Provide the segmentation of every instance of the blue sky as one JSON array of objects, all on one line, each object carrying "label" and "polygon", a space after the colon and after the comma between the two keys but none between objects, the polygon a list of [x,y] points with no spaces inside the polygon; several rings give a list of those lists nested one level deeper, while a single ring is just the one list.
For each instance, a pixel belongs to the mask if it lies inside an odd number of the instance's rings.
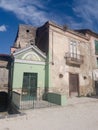
[{"label": "blue sky", "polygon": [[98,9],[98,0],[0,0],[0,53],[5,53],[9,54],[10,52],[10,48],[13,44],[15,39],[19,23],[20,24],[27,24],[35,26],[39,26],[43,25],[46,21],[50,20],[55,22],[60,25],[66,25],[70,28],[72,29],[76,29],[87,28],[92,30],[93,31],[98,32]]}]

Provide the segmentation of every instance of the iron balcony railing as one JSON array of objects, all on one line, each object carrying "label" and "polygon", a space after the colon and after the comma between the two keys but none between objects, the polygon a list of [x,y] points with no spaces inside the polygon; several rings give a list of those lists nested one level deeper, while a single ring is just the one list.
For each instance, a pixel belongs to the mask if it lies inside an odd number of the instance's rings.
[{"label": "iron balcony railing", "polygon": [[70,64],[74,64],[79,65],[83,63],[83,55],[78,54],[74,53],[66,52],[68,53],[65,53],[66,62]]}]

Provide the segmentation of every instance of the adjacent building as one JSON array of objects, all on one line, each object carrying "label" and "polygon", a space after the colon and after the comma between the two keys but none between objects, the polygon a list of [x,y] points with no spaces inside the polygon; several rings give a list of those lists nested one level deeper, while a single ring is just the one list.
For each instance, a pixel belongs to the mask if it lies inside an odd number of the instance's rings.
[{"label": "adjacent building", "polygon": [[72,96],[84,96],[94,94],[93,80],[92,73],[91,52],[91,41],[89,37],[81,33],[68,29],[65,25],[64,27],[60,26],[57,25],[51,22],[47,22],[45,25],[37,29],[37,38],[36,45],[43,51],[47,54],[48,62],[49,73],[48,76],[48,86],[50,91],[56,92],[61,94],[65,94],[67,97]]},{"label": "adjacent building", "polygon": [[90,45],[90,49],[89,49],[91,53],[90,52],[91,57],[91,61],[90,62],[92,65],[92,74],[93,82],[93,86],[95,90],[96,94],[98,94],[98,34],[97,34],[94,32],[88,29],[81,29],[83,30],[78,30],[78,32],[79,32],[85,35],[85,36],[89,37]]},{"label": "adjacent building", "polygon": [[11,70],[10,72],[11,68],[11,64],[12,60],[10,55],[6,54],[0,54],[0,112],[3,111],[7,110],[9,103],[11,99],[11,93],[10,95],[11,89]]}]

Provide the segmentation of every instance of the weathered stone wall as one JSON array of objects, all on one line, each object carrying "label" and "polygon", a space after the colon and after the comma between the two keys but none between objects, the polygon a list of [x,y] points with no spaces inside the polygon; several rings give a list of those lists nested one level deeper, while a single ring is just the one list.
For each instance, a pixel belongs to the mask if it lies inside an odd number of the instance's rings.
[{"label": "weathered stone wall", "polygon": [[8,87],[8,69],[4,68],[0,68],[0,87],[2,90],[4,86],[4,88]]},{"label": "weathered stone wall", "polygon": [[8,79],[12,79],[10,77],[11,75],[10,74],[10,70],[11,66],[10,68],[11,64],[11,57],[10,56],[5,54],[6,55],[2,55],[1,53],[0,58],[0,91],[3,91],[8,92],[8,87],[11,87],[10,84],[11,81]]},{"label": "weathered stone wall", "polygon": [[18,31],[14,45],[14,47],[17,47],[22,48],[27,46],[25,45],[35,42],[36,32],[36,28],[32,26],[26,25],[19,25],[19,27]]},{"label": "weathered stone wall", "polygon": [[8,61],[1,61],[0,59],[0,91],[3,91],[8,92],[8,86],[9,74],[9,70],[7,64],[8,66]]}]

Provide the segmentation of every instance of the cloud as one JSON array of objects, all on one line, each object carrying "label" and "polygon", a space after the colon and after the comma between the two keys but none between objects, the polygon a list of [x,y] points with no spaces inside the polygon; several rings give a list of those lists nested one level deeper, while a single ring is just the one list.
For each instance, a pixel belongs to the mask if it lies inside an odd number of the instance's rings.
[{"label": "cloud", "polygon": [[[9,11],[15,14],[17,18],[23,21],[27,24],[32,24],[36,26],[39,26],[43,24],[47,21],[50,20],[55,21],[59,24],[64,24],[64,22],[66,22],[65,25],[66,24],[71,28],[75,29],[82,28],[87,28],[92,29],[95,31],[97,31],[95,24],[97,24],[98,18],[97,12],[98,0],[74,0],[71,2],[67,1],[66,3],[66,0],[60,1],[58,3],[54,2],[54,4],[52,0],[20,0],[0,0],[0,8],[5,9],[3,10]],[[66,10],[69,9],[68,11]],[[71,14],[70,12],[71,10]]]},{"label": "cloud", "polygon": [[[53,1],[51,0],[20,0],[22,1],[18,0],[0,0],[0,8],[5,9],[3,10],[9,11],[15,14],[17,18],[23,21],[27,24],[32,24],[36,26],[39,26],[43,24],[47,21],[50,20],[54,21],[58,23],[61,23],[61,19],[64,17],[62,16],[62,18],[59,17],[61,17],[61,13],[60,15],[57,11],[58,9],[58,7],[63,5],[63,3],[59,4],[58,4],[54,2],[54,4],[53,3]],[[54,5],[55,5],[56,6],[52,6]]]},{"label": "cloud", "polygon": [[0,28],[0,32],[5,32],[7,30],[5,25],[1,25]]},{"label": "cloud", "polygon": [[97,10],[98,6],[98,0],[92,0],[94,1],[90,0],[73,0],[73,3],[69,4],[69,8],[68,8],[68,4],[66,8],[70,9],[69,10],[70,13],[66,13],[64,16],[64,14],[62,15],[63,19],[62,18],[61,23],[65,23],[62,21],[66,21],[67,26],[72,29],[84,29],[82,28],[90,29],[96,32],[98,32],[98,26],[97,28],[98,24],[97,22],[98,20],[98,13],[97,15],[98,11],[97,12],[98,8]]},{"label": "cloud", "polygon": [[[75,0],[74,1],[72,9],[73,7],[73,11],[76,17],[81,20],[81,24],[80,24],[84,29],[84,27],[88,28],[86,27],[96,30],[95,26],[94,26],[96,21],[98,21],[98,17],[97,13],[98,13],[97,11],[98,7],[98,0],[92,0],[94,1],[90,0],[83,0],[79,1]],[[74,22],[76,22],[78,24],[75,20]]]},{"label": "cloud", "polygon": [[38,25],[44,23],[46,20],[47,22],[48,16],[48,15],[49,14],[45,13],[45,8],[46,10],[45,6],[46,2],[42,2],[41,0],[35,0],[37,1],[33,0],[28,0],[30,1],[24,0],[19,1],[21,0],[13,0],[15,1],[11,0],[0,0],[0,8],[4,9],[5,10],[13,12],[17,17],[18,18],[26,23],[30,23],[30,24],[32,23],[36,25]]}]

